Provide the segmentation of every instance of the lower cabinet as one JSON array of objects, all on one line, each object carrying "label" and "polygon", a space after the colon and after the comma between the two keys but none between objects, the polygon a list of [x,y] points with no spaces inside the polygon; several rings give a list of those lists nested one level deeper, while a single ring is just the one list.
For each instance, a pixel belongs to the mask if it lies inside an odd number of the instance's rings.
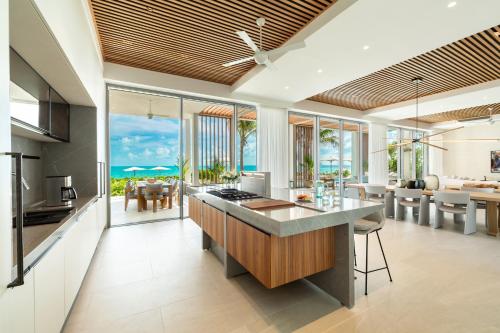
[{"label": "lower cabinet", "polygon": [[94,203],[78,216],[75,221],[58,242],[53,245],[34,267],[34,268],[25,275],[25,285],[6,290],[2,295],[0,292],[0,332],[17,333],[45,333],[60,332],[66,318],[74,302],[89,265],[99,239],[105,224],[99,212],[98,203]]},{"label": "lower cabinet", "polygon": [[188,196],[188,213],[190,218],[197,224],[201,227],[201,223],[202,217],[201,213],[202,211],[202,201],[192,196]]},{"label": "lower cabinet", "polygon": [[34,268],[34,301],[35,333],[46,333],[59,332],[63,325],[65,318],[65,294],[64,283],[65,271],[64,266],[65,262],[64,257],[64,245],[61,241],[56,243]]},{"label": "lower cabinet", "polygon": [[224,217],[225,213],[222,211],[203,202],[202,205],[202,212],[203,220],[201,224],[204,231],[216,242],[220,245],[224,247]]},{"label": "lower cabinet", "polygon": [[228,215],[226,223],[227,229],[227,252],[265,286],[270,289],[290,282],[334,267],[335,256],[334,251],[334,227],[326,228],[286,237],[279,237],[267,234],[240,220]]},{"label": "lower cabinet", "polygon": [[7,289],[4,293],[0,295],[0,332],[17,333],[31,333],[35,332],[35,318],[34,311],[35,307],[34,302],[34,276],[33,271],[29,271],[25,276],[23,285],[11,289]]}]

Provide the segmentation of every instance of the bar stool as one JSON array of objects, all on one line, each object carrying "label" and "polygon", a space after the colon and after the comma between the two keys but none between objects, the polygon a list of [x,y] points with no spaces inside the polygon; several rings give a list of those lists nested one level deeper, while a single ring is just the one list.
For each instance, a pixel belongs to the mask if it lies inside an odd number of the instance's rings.
[{"label": "bar stool", "polygon": [[[378,232],[385,225],[385,219],[381,209],[381,211],[371,214],[359,220],[355,221],[354,226],[354,234],[366,236],[365,261],[365,271],[356,268],[353,270],[365,275],[365,295],[367,295],[368,274],[374,272],[381,270],[386,269],[388,273],[390,282],[393,282],[385,255]],[[368,271],[368,260],[369,234],[374,232],[376,233],[377,237],[384,261],[385,265],[386,266],[379,268]],[[347,188],[344,192],[345,197],[353,199],[359,199],[359,191],[355,188]],[[354,248],[355,266],[357,266],[355,249]]]},{"label": "bar stool", "polygon": [[385,204],[385,217],[394,217],[394,197],[392,192],[386,192],[386,185],[371,185],[369,184],[364,186],[365,191],[366,199],[371,201],[383,203]]},{"label": "bar stool", "polygon": [[436,209],[436,215],[433,227],[438,228],[442,226],[444,222],[444,214],[445,212],[454,214],[454,222],[459,222],[461,217],[465,214],[464,234],[468,235],[476,232],[476,202],[470,199],[470,193],[460,192],[453,193],[453,192],[438,191],[434,193]]},{"label": "bar stool", "polygon": [[423,191],[420,189],[416,189],[396,188],[395,191],[396,201],[397,203],[395,220],[405,220],[405,215],[406,207],[411,207],[413,211],[413,215],[418,215],[418,225],[429,225],[429,199],[427,196],[423,195]]}]

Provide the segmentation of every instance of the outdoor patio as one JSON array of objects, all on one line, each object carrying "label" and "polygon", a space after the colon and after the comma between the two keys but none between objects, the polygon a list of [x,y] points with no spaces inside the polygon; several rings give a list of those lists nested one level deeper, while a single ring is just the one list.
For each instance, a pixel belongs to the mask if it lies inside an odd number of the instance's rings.
[{"label": "outdoor patio", "polygon": [[[174,199],[171,209],[165,208],[160,208],[155,212],[153,212],[151,201],[147,210],[138,211],[137,200],[129,200],[127,211],[124,210],[125,196],[113,196],[111,199],[111,225],[114,226],[147,221],[162,220],[173,218],[179,218],[180,214],[180,208]],[[188,211],[188,201],[186,196],[184,199],[184,214],[187,215]]]}]

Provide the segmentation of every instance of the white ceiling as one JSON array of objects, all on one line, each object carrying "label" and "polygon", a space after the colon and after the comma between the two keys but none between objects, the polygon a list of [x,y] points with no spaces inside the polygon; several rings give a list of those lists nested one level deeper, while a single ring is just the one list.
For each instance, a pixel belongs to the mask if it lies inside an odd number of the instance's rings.
[{"label": "white ceiling", "polygon": [[[234,94],[295,102],[361,77],[452,42],[492,27],[500,22],[500,0],[482,0],[479,5],[477,0],[458,0],[456,7],[448,8],[449,0],[385,0],[381,1],[365,0],[340,0],[310,25],[323,24],[322,16],[330,17],[329,22],[311,32],[305,29],[292,38],[289,43],[305,37],[307,47],[303,49],[287,53],[275,61],[276,71],[258,66],[234,85]],[[344,10],[332,16],[332,12],[339,8]],[[369,45],[369,50],[363,50],[363,45]],[[323,73],[317,73],[320,68]]]},{"label": "white ceiling", "polygon": [[[151,111],[156,116],[171,118],[180,118],[180,99],[176,98],[128,91],[123,90],[111,89],[109,95],[109,104],[111,113],[133,115],[146,116],[149,112],[149,104],[151,100]],[[184,118],[189,118],[193,114],[201,112],[206,107],[215,104],[191,100],[184,100],[183,110]]]}]

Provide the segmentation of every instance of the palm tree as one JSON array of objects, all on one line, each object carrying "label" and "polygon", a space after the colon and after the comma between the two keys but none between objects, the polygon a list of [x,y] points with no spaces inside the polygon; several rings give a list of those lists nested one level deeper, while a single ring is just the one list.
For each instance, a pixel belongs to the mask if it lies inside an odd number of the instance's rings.
[{"label": "palm tree", "polygon": [[320,132],[320,142],[322,143],[331,144],[333,148],[337,147],[339,144],[339,139],[337,134],[335,130],[331,129],[321,129]]},{"label": "palm tree", "polygon": [[240,171],[244,171],[244,148],[248,143],[249,136],[256,132],[256,123],[255,121],[245,120],[239,120],[238,123],[238,132],[240,139]]}]

